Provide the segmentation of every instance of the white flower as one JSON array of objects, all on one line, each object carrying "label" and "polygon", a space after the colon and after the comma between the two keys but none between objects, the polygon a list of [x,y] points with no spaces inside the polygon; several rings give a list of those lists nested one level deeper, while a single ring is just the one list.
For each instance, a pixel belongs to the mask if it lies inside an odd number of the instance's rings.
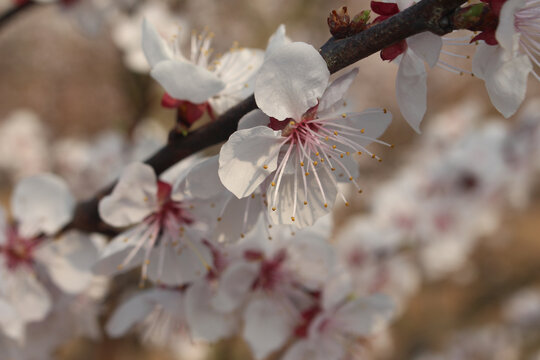
[{"label": "white flower", "polygon": [[69,233],[66,238],[57,242],[52,242],[48,236],[53,235],[71,220],[75,203],[65,184],[54,175],[46,174],[22,180],[15,189],[12,200],[12,211],[17,225],[7,225],[3,212],[0,216],[0,296],[0,327],[6,335],[20,341],[24,339],[25,323],[42,320],[52,307],[50,297],[42,282],[44,274],[39,269],[44,269],[56,285],[64,292],[74,294],[81,292],[88,286],[92,278],[89,268],[97,258],[98,246],[91,241],[74,233]]},{"label": "white flower", "polygon": [[214,35],[205,31],[198,36],[194,31],[191,36],[191,52],[189,58],[180,51],[180,45],[174,37],[169,44],[161,37],[152,24],[145,20],[143,24],[143,33],[142,44],[145,55],[152,69],[151,74],[163,87],[168,94],[175,99],[197,104],[209,103],[212,110],[219,114],[223,112],[249,95],[252,91],[249,85],[261,64],[263,56],[262,51],[258,50],[240,48],[236,45],[221,57],[217,56],[216,60],[212,60],[212,53],[211,42]]},{"label": "white flower", "polygon": [[534,71],[532,63],[539,65],[540,47],[539,41],[540,37],[540,3],[534,0],[508,0],[503,4],[499,16],[499,22],[495,34],[498,45],[488,45],[484,43],[479,44],[473,60],[473,74],[484,81],[492,103],[503,116],[510,117],[516,112],[525,97],[528,74],[532,72],[535,77],[540,81],[540,76]]},{"label": "white flower", "polygon": [[[441,37],[429,32],[424,32],[408,38],[386,48],[381,51],[381,59],[393,61],[395,59],[399,64],[398,73],[396,79],[396,95],[398,104],[403,117],[416,132],[420,133],[420,124],[423,119],[427,106],[427,84],[426,86],[427,74],[424,63],[425,62],[432,68],[438,63],[442,45],[442,41]],[[379,16],[374,22],[381,21],[396,13],[402,11],[415,3],[415,1],[407,0],[397,0],[389,2],[372,2],[371,7]]]},{"label": "white flower", "polygon": [[254,110],[241,119],[238,129],[221,149],[219,161],[219,176],[224,186],[240,199],[248,196],[261,186],[267,188],[267,202],[272,222],[307,226],[331,210],[338,191],[336,181],[340,175],[356,184],[357,163],[350,155],[365,153],[378,158],[364,148],[383,133],[391,121],[391,116],[386,110],[378,109],[368,110],[362,113],[339,113],[334,115],[343,104],[343,96],[357,74],[356,69],[340,77],[329,85],[329,72],[325,62],[313,47],[304,43],[289,43],[274,49],[261,68],[256,82],[255,97],[260,110]]},{"label": "white flower", "polygon": [[94,268],[97,273],[106,275],[127,270],[142,264],[142,281],[148,277],[153,281],[158,281],[168,285],[180,285],[205,275],[210,266],[211,255],[209,249],[204,243],[203,236],[207,229],[203,215],[206,211],[192,201],[175,200],[179,196],[170,184],[159,180],[150,166],[140,163],[133,163],[125,169],[112,193],[100,202],[99,211],[101,218],[110,225],[118,227],[129,227],[126,231],[120,234],[107,245],[99,261]]}]

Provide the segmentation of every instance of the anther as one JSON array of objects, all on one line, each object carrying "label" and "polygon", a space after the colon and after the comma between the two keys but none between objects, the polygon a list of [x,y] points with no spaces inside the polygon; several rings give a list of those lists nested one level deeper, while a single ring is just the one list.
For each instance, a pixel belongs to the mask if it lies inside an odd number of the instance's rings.
[{"label": "anther", "polygon": [[305,172],[305,176],[309,176],[309,172]]},{"label": "anther", "polygon": [[276,207],[272,207],[272,211],[276,211]]},{"label": "anther", "polygon": [[318,164],[317,160],[316,162],[315,160],[313,163],[314,166],[317,166]]},{"label": "anther", "polygon": [[303,168],[304,165],[304,162],[300,162],[300,164]]},{"label": "anther", "polygon": [[251,198],[254,199],[255,198],[255,194],[251,194]]},{"label": "anther", "polygon": [[331,169],[331,171],[335,171],[336,170],[333,166]]},{"label": "anther", "polygon": [[304,201],[304,205],[307,205],[308,204],[307,201]]},{"label": "anther", "polygon": [[332,149],[336,149],[337,146],[336,145],[332,145]]},{"label": "anther", "polygon": [[295,217],[291,217],[291,219],[294,223],[295,220]]},{"label": "anther", "polygon": [[145,196],[143,200],[146,202],[149,200],[147,196]]},{"label": "anther", "polygon": [[352,175],[350,178],[349,176],[349,180],[352,181],[353,179]]},{"label": "anther", "polygon": [[387,113],[387,109],[385,107],[383,110],[384,115],[385,114]]},{"label": "anther", "polygon": [[362,194],[363,192],[363,190],[361,189],[357,191],[359,192],[357,193]]},{"label": "anther", "polygon": [[332,133],[336,136],[339,134],[337,133],[339,132],[335,131]]},{"label": "anther", "polygon": [[363,128],[359,131],[363,134],[365,133],[365,128]]},{"label": "anther", "polygon": [[341,116],[342,118],[346,118],[347,114],[346,116],[346,113],[342,113]]},{"label": "anther", "polygon": [[325,202],[324,207],[327,208],[328,206],[327,202],[326,204]]},{"label": "anther", "polygon": [[271,186],[275,186],[276,185],[275,182],[271,182]]},{"label": "anther", "polygon": [[218,217],[217,220],[219,222],[223,219],[220,217]]},{"label": "anther", "polygon": [[358,155],[362,155],[362,152],[360,151],[357,152]]},{"label": "anther", "polygon": [[345,202],[345,206],[348,207],[350,205],[349,202]]},{"label": "anther", "polygon": [[343,158],[344,156],[344,154],[340,154],[340,158]]},{"label": "anther", "polygon": [[263,165],[264,170],[265,169],[268,169],[268,166],[267,165]]}]

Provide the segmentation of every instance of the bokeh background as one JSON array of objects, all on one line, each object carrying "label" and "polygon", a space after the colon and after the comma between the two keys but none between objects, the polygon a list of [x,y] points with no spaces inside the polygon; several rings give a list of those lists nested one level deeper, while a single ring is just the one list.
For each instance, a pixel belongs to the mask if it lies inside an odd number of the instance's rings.
[{"label": "bokeh background", "polygon": [[[280,24],[285,24],[289,38],[321,46],[329,37],[326,19],[332,9],[347,6],[351,15],[370,7],[368,1],[286,0],[213,0],[148,1],[143,4],[135,1],[83,1],[71,7],[54,4],[33,6],[0,27],[0,189],[6,207],[12,187],[21,177],[43,171],[54,171],[68,178],[82,200],[115,178],[126,161],[145,158],[166,141],[167,130],[174,124],[174,112],[160,107],[160,100],[163,90],[148,76],[140,48],[141,9],[164,16],[157,8],[166,9],[163,21],[173,34],[178,26],[202,30],[205,26],[216,33],[214,45],[217,51],[226,51],[235,40],[245,47],[265,48],[268,38]],[[482,238],[461,265],[441,278],[423,281],[393,326],[376,347],[386,350],[374,351],[373,359],[416,359],[420,354],[467,348],[456,355],[443,355],[437,359],[535,359],[540,344],[540,257],[540,176],[533,176],[525,207],[507,207],[496,226],[497,230]],[[354,108],[385,107],[394,114],[394,121],[382,139],[395,145],[394,149],[380,152],[383,162],[361,161],[364,192],[369,194],[379,183],[395,177],[404,163],[416,161],[411,157],[423,135],[416,134],[401,117],[396,103],[394,85],[397,66],[383,61],[376,54],[356,64],[360,73],[349,94],[349,101]],[[466,74],[461,75],[439,68],[428,71],[428,109],[422,129],[442,116],[446,125],[442,129],[451,133],[453,125],[471,120],[478,124],[503,120],[490,104],[483,82]],[[250,359],[250,352],[241,340],[233,339],[192,349],[159,349],[140,342],[135,335],[123,339],[77,340],[59,349],[58,360]],[[524,337],[513,330],[504,317],[515,294],[522,296],[522,308],[533,309],[524,317],[531,320]],[[338,209],[335,216],[337,224],[343,224],[366,210],[364,198],[355,196],[351,207]],[[525,106],[540,98],[540,86],[531,76]],[[443,55],[455,66],[471,71],[471,59]],[[446,47],[450,51],[472,56],[475,48],[471,46]],[[524,110],[505,122],[515,124],[524,114]],[[537,106],[524,115],[540,118]],[[12,5],[10,1],[0,2],[4,9]]]}]

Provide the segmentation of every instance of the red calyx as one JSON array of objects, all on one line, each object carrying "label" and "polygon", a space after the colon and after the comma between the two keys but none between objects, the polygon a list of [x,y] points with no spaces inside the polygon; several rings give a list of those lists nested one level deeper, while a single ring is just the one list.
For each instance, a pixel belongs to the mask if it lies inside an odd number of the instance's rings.
[{"label": "red calyx", "polygon": [[375,1],[371,1],[370,8],[371,6],[372,11],[379,15],[372,23],[377,23],[383,21],[392,16],[399,13],[399,9],[396,3],[390,3]]},{"label": "red calyx", "polygon": [[200,104],[195,104],[191,102],[184,100],[179,100],[174,98],[167,93],[164,93],[161,101],[161,105],[166,108],[173,109],[177,109],[177,122],[189,129],[189,128],[207,112],[212,120],[215,120],[215,116],[211,107],[209,103],[207,102]]}]

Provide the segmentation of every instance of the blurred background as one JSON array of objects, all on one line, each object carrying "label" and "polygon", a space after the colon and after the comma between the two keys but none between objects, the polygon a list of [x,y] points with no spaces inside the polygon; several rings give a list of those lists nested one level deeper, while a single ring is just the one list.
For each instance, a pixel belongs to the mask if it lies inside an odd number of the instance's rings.
[{"label": "blurred background", "polygon": [[[289,38],[319,47],[330,37],[325,19],[331,10],[346,5],[352,15],[369,8],[369,1],[291,0],[254,0],[102,1],[81,0],[72,4],[43,4],[32,6],[0,26],[0,187],[3,203],[7,208],[13,184],[22,177],[44,171],[52,171],[64,176],[80,199],[88,198],[101,187],[114,180],[127,162],[146,158],[165,143],[168,130],[174,125],[175,112],[159,106],[163,90],[148,76],[148,68],[140,47],[140,28],[143,17],[147,17],[163,31],[172,35],[180,28],[202,30],[205,26],[216,33],[213,45],[217,52],[226,51],[235,40],[242,46],[264,49],[269,37],[280,24],[285,24]],[[526,182],[515,182],[519,200],[497,202],[498,213],[488,231],[480,232],[464,253],[438,276],[421,276],[390,331],[366,345],[372,359],[540,359],[540,162],[535,151],[540,139],[535,123],[540,122],[540,85],[530,76],[526,101],[518,114],[507,120],[503,119],[490,104],[483,82],[469,75],[474,46],[454,45],[450,40],[444,49],[462,56],[442,55],[444,60],[463,71],[463,75],[438,67],[428,70],[428,110],[422,126],[423,134],[416,134],[401,117],[396,102],[394,82],[398,66],[382,61],[378,53],[354,65],[360,73],[349,93],[348,101],[355,110],[383,106],[393,112],[394,120],[382,139],[396,146],[392,150],[376,149],[383,159],[381,163],[361,159],[361,179],[364,195],[352,198],[350,207],[337,207],[335,218],[338,225],[351,227],[369,211],[369,205],[381,184],[398,182],[404,168],[422,168],[422,161],[437,162],[424,154],[439,140],[449,147],[459,143],[458,139],[493,123],[501,124],[508,131],[524,131],[536,135],[524,151],[531,157],[525,165]],[[58,360],[251,359],[249,350],[240,339],[232,339],[208,346],[183,344],[165,349],[145,344],[134,335],[123,339],[79,339],[58,349]],[[455,255],[451,248],[434,248],[436,262]],[[12,1],[0,0],[0,8],[5,10],[12,6]],[[524,122],[531,126],[522,130]]]}]

